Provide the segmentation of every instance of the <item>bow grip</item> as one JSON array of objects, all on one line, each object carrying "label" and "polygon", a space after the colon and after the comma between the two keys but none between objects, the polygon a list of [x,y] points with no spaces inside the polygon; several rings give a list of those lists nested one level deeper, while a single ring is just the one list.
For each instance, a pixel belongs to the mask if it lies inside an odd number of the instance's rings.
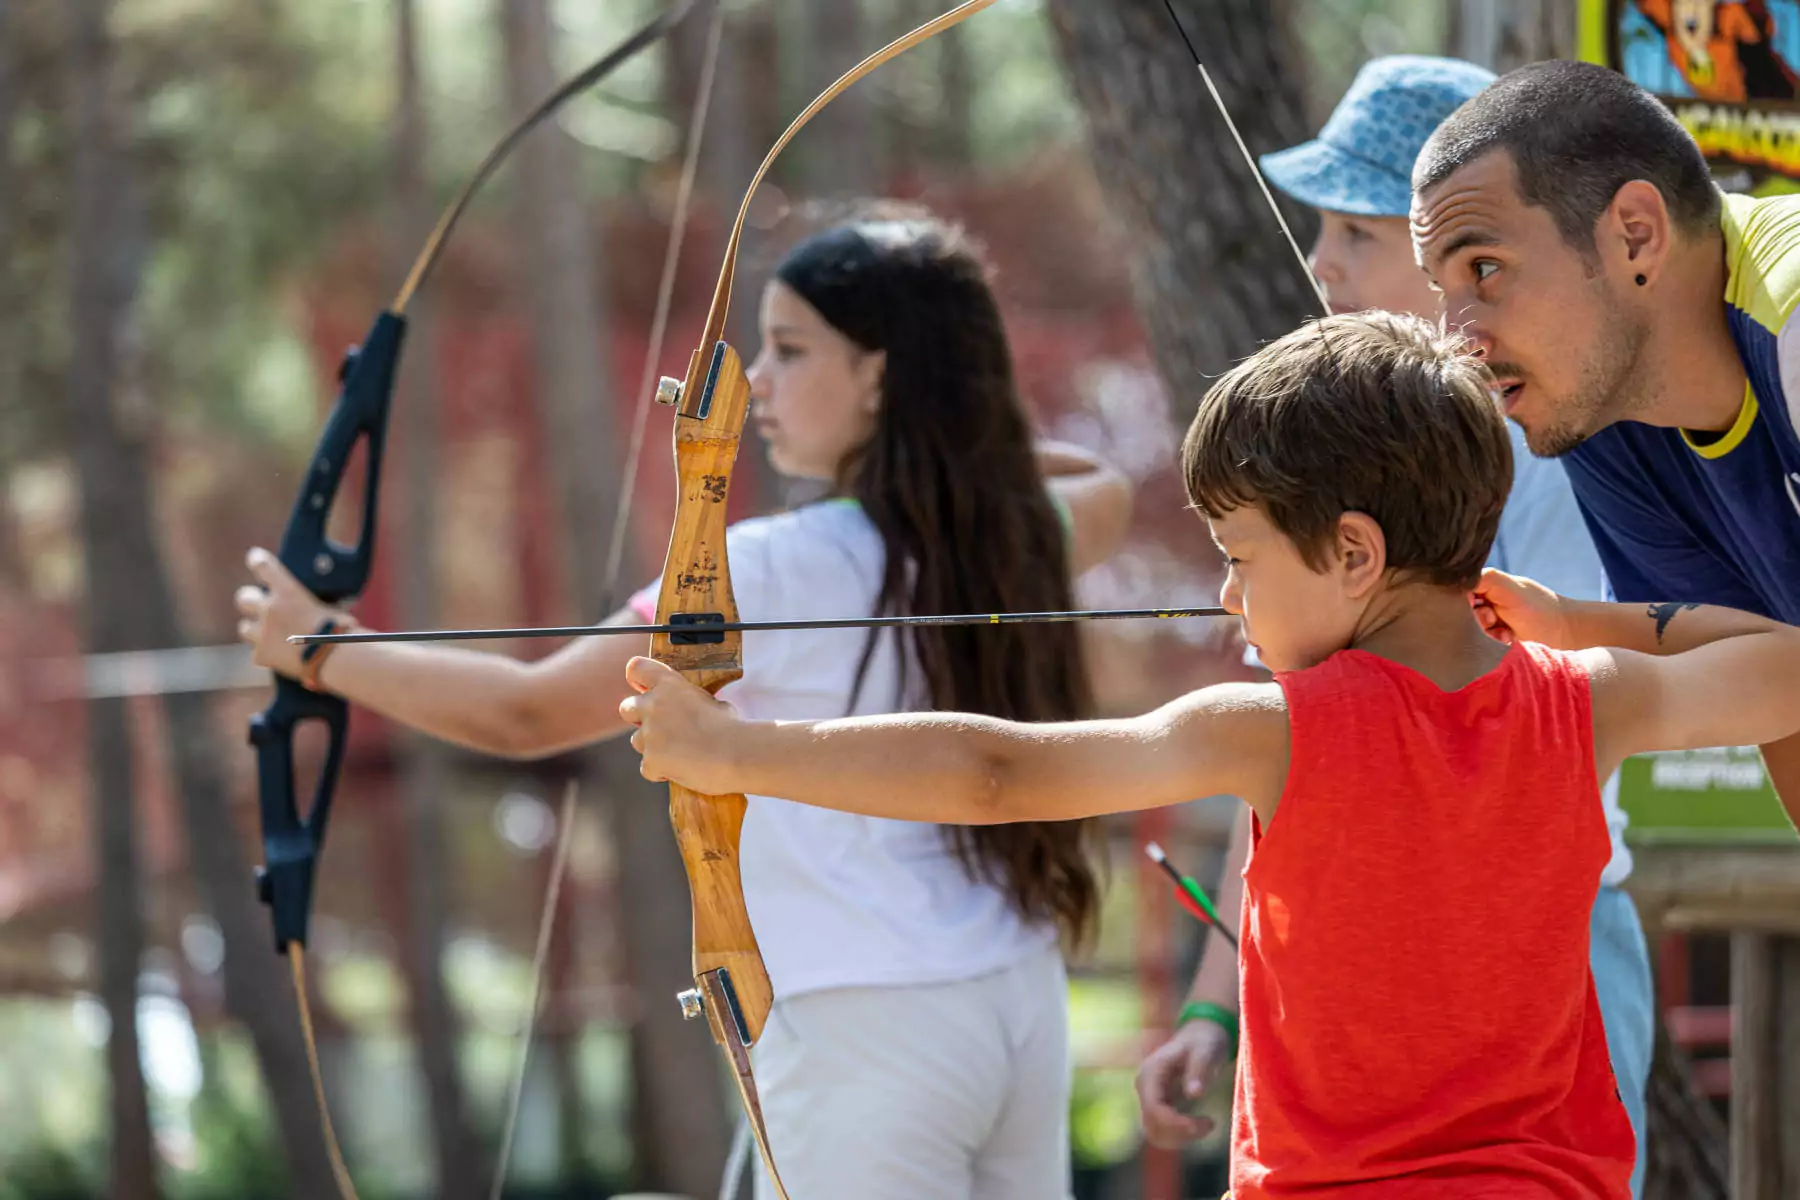
[{"label": "bow grip", "polygon": [[[340,369],[340,390],[322,432],[281,541],[278,556],[283,565],[320,600],[332,605],[361,594],[373,564],[381,462],[393,386],[406,324],[405,317],[387,310],[378,316],[360,346],[350,349]],[[356,545],[344,546],[330,541],[325,529],[358,441],[368,441],[361,525]]]},{"label": "bow grip", "polygon": [[[271,908],[277,953],[285,953],[289,943],[306,944],[316,862],[323,842],[335,785],[344,753],[348,728],[348,705],[341,697],[313,691],[285,676],[276,676],[276,695],[269,708],[251,718],[248,737],[257,754],[258,787],[265,864],[256,871],[259,898]],[[306,721],[322,721],[329,733],[328,749],[306,816],[302,818],[297,803],[294,755],[295,731]]]}]

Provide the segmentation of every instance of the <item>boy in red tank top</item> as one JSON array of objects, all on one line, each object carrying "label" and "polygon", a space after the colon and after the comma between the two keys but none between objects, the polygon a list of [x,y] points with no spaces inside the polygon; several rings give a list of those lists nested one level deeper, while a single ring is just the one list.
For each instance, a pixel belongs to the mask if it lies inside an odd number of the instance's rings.
[{"label": "boy in red tank top", "polygon": [[1202,688],[1140,718],[1030,725],[950,712],[797,722],[748,722],[656,662],[635,659],[629,673],[641,693],[623,704],[647,775],[711,794],[746,792],[883,817],[957,824],[1080,818],[1232,793],[1256,816],[1242,918],[1242,1018],[1231,1178],[1235,1200],[1332,1194],[1376,1199],[1628,1197],[1633,1134],[1615,1090],[1588,964],[1588,915],[1610,847],[1597,785],[1630,753],[1776,741],[1800,729],[1800,630],[1732,610],[1683,605],[1625,606],[1567,602],[1526,581],[1482,571],[1512,479],[1509,439],[1480,364],[1422,320],[1365,313],[1328,318],[1277,341],[1221,379],[1203,398],[1182,449],[1187,488],[1230,564],[1222,595],[1276,680]]}]

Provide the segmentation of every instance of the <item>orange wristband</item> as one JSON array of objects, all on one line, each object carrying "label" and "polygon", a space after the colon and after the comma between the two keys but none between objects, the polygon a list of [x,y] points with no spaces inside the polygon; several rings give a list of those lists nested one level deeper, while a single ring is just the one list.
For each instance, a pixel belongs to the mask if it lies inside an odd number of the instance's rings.
[{"label": "orange wristband", "polygon": [[[337,647],[336,643],[315,644],[303,648],[302,655],[302,669],[300,680],[303,686],[317,693],[327,690],[321,684],[319,676],[326,661]],[[355,631],[358,627],[351,618],[340,616],[333,616],[325,619],[315,632],[321,634]]]}]

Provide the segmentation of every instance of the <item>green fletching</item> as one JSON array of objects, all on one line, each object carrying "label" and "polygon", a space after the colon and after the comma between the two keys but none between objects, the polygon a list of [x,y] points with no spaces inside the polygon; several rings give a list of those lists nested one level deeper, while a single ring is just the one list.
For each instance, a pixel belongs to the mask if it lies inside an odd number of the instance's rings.
[{"label": "green fletching", "polygon": [[1224,926],[1216,909],[1204,892],[1192,879],[1182,875],[1181,884],[1184,891],[1202,907],[1214,924]]}]

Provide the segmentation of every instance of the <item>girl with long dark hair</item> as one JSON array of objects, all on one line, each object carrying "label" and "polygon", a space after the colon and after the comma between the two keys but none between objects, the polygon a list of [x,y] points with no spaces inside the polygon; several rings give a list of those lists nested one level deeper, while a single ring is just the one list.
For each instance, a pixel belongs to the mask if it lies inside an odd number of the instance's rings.
[{"label": "girl with long dark hair", "polygon": [[[775,1158],[793,1196],[899,1200],[1054,1200],[1069,1192],[1067,995],[1062,950],[1091,934],[1100,894],[1082,823],[944,826],[866,818],[752,796],[739,848],[746,901],[777,999],[753,1058]],[[933,218],[912,217],[844,223],[806,240],[786,257],[762,295],[751,417],[777,472],[823,485],[825,499],[732,526],[727,548],[738,607],[744,620],[1061,609],[1073,606],[1071,577],[1111,554],[1130,515],[1130,490],[1121,476],[1082,450],[1034,441],[1017,389],[1003,321],[980,259],[957,230]],[[720,693],[749,716],[797,718],[951,708],[1039,722],[1088,716],[1091,692],[1073,624],[864,631],[747,632],[743,678]],[[579,640],[535,664],[444,645],[340,645],[314,681],[359,705],[447,740],[510,757],[538,757],[622,733],[623,666],[642,646],[614,638]],[[326,612],[261,549],[250,556],[259,584],[238,590],[242,634],[265,667],[300,674],[289,635],[314,630]],[[611,620],[634,622],[653,617],[656,589],[645,589]]]}]

